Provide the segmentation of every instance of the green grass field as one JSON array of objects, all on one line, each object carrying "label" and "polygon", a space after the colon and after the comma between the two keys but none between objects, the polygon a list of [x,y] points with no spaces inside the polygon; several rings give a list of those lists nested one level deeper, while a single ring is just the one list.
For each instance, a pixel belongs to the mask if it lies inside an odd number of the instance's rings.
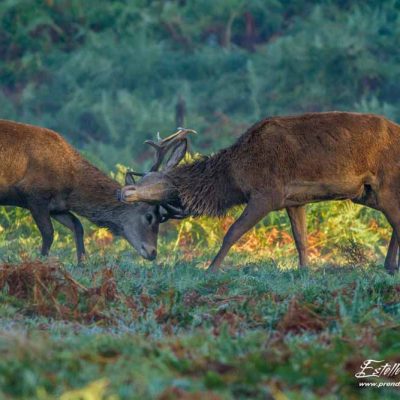
[{"label": "green grass field", "polygon": [[[32,263],[36,258],[40,239],[28,216],[21,210],[1,209],[0,255],[3,263],[0,268],[0,399],[242,399],[322,399],[398,398],[397,388],[360,388],[354,375],[365,359],[384,360],[390,364],[400,360],[400,278],[386,275],[382,265],[383,253],[390,231],[378,214],[346,203],[311,206],[310,227],[313,262],[307,271],[296,269],[296,255],[289,235],[288,222],[283,213],[276,214],[242,240],[226,260],[224,272],[211,277],[202,269],[215,251],[230,217],[225,220],[190,220],[164,227],[160,240],[160,254],[156,263],[148,263],[138,258],[124,242],[113,240],[107,232],[87,226],[87,244],[90,255],[84,266],[75,266],[72,240],[67,231],[57,228],[58,233],[50,261]],[[389,379],[371,379],[367,382],[383,382]]]}]

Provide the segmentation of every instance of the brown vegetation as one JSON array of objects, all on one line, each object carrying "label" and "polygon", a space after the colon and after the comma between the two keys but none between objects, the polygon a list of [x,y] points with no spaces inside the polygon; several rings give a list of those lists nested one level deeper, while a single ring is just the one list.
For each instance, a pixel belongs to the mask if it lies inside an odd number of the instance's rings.
[{"label": "brown vegetation", "polygon": [[11,296],[24,301],[27,310],[36,314],[49,317],[86,322],[104,320],[108,322],[109,318],[103,311],[109,302],[116,301],[119,297],[112,270],[103,268],[98,286],[87,288],[78,282],[60,265],[54,262],[46,263],[39,261],[26,261],[18,265],[4,264],[0,266],[0,290],[4,290]]}]

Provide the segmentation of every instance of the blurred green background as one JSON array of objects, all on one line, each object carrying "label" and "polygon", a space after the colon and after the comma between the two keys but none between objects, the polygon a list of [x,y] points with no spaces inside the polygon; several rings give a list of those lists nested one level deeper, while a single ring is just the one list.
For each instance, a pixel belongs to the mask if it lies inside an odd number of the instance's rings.
[{"label": "blurred green background", "polygon": [[194,148],[201,152],[210,152],[230,144],[250,124],[266,116],[310,111],[341,110],[381,113],[396,121],[400,121],[400,53],[398,48],[400,36],[399,1],[340,0],[336,1],[274,0],[204,0],[200,1],[102,0],[93,1],[71,0],[1,0],[0,8],[0,117],[41,125],[57,130],[101,167],[108,169],[119,163],[144,169],[151,153],[142,145],[144,140],[154,136],[158,130],[165,134],[176,128],[176,106],[179,101],[184,110],[184,125],[202,133],[194,139]]}]

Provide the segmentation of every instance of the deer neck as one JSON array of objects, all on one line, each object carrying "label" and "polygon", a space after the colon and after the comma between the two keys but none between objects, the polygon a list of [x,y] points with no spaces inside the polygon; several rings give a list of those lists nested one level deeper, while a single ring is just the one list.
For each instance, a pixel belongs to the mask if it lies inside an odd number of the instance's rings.
[{"label": "deer neck", "polygon": [[115,181],[99,170],[95,167],[84,160],[84,164],[83,172],[78,174],[78,183],[70,196],[70,202],[71,210],[88,219],[96,225],[111,229],[114,233],[119,234],[119,217],[127,205],[123,204],[116,199],[116,192],[121,186]]},{"label": "deer neck", "polygon": [[229,161],[229,150],[223,150],[212,157],[205,157],[190,164],[183,165],[176,168],[168,174],[177,189],[180,201],[184,209],[190,214],[194,216],[206,215],[211,216],[223,216],[231,207],[245,203],[245,197],[240,188],[236,185],[232,176],[232,170]]}]

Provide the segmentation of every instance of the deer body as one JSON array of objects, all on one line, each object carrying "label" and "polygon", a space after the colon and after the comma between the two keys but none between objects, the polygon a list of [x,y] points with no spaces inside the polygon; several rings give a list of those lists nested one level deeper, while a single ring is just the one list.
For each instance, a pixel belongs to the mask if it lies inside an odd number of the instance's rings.
[{"label": "deer body", "polygon": [[[53,241],[53,229],[51,218],[55,219],[73,231],[76,243],[78,259],[82,258],[85,252],[83,240],[83,229],[79,220],[71,211],[85,217],[97,225],[109,228],[114,234],[123,236],[146,258],[155,258],[158,225],[155,207],[143,204],[134,206],[120,203],[115,198],[115,193],[121,186],[88,162],[58,134],[47,129],[0,119],[0,205],[17,206],[29,209],[42,235],[43,240],[42,255],[47,255]],[[152,223],[147,220],[151,215]]]},{"label": "deer body", "polygon": [[254,125],[238,139],[236,143],[214,155],[188,164],[179,166],[164,174],[156,173],[147,174],[136,186],[124,188],[122,197],[127,201],[147,201],[155,203],[177,201],[192,215],[222,215],[231,207],[238,204],[247,204],[243,213],[227,232],[221,249],[211,265],[212,269],[218,268],[229,249],[240,237],[271,211],[287,208],[297,208],[311,202],[345,199],[370,206],[383,212],[400,238],[400,169],[398,163],[400,159],[400,127],[387,119],[374,115],[339,112],[305,114],[300,116],[268,118]]},{"label": "deer body", "polygon": [[[250,128],[233,146],[205,159],[175,168],[169,175],[177,189],[181,202],[192,214],[223,215],[232,205],[246,203],[252,198],[267,196],[273,204],[273,209],[302,205],[318,201],[346,199],[362,199],[365,185],[369,185],[375,192],[380,182],[379,173],[387,162],[386,156],[393,152],[392,147],[400,149],[400,128],[380,117],[345,113],[322,113],[306,115],[302,117],[270,118]],[[389,135],[390,130],[397,131],[396,135]]]}]

